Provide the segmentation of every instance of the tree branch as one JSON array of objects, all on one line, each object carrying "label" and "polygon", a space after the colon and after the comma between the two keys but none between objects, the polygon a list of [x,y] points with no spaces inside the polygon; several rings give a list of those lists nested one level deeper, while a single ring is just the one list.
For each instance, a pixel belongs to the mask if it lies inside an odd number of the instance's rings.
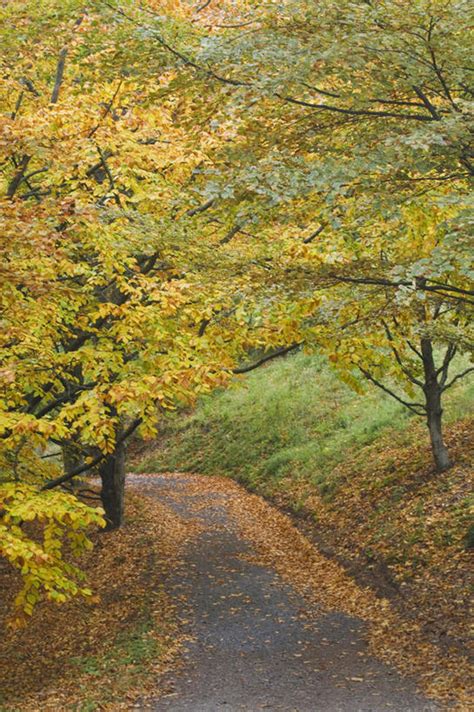
[{"label": "tree branch", "polygon": [[31,155],[24,154],[21,160],[18,170],[10,182],[7,189],[7,197],[11,199],[14,197],[16,192],[23,180],[26,169],[31,159]]},{"label": "tree branch", "polygon": [[431,114],[434,120],[442,120],[440,116],[433,105],[419,87],[413,86],[414,91],[419,97],[422,101],[425,106]]},{"label": "tree branch", "polygon": [[209,208],[214,204],[215,200],[213,197],[201,205],[197,206],[198,207],[188,209],[185,213],[186,216],[191,217],[199,213],[203,212]]},{"label": "tree branch", "polygon": [[[174,56],[182,61],[184,65],[193,68],[222,83],[233,86],[251,86],[250,82],[245,82],[229,78],[223,77],[215,73],[212,69],[201,66],[178,50],[171,46],[166,41],[157,31],[153,31],[153,37],[160,45]],[[126,19],[136,25],[142,28],[141,24],[129,16],[123,11],[106,2],[105,4]]]},{"label": "tree branch", "polygon": [[241,223],[243,224],[237,224],[233,227],[231,229],[220,241],[219,245],[224,245],[231,241],[234,236],[238,234],[241,230],[245,223]]},{"label": "tree branch", "polygon": [[15,120],[21,107],[21,105],[23,101],[24,96],[24,92],[25,91],[21,90],[17,99],[14,110],[11,114],[11,120]]},{"label": "tree branch", "polygon": [[432,67],[440,83],[446,97],[452,106],[456,111],[459,111],[458,107],[454,101],[437,61],[435,52],[431,43],[431,38],[434,27],[433,17],[432,19],[431,17],[429,30],[428,35],[428,47],[431,59]]},{"label": "tree branch", "polygon": [[389,343],[391,349],[400,368],[405,375],[413,384],[417,385],[422,388],[423,387],[423,383],[413,375],[409,369],[405,366],[397,348],[396,348],[394,344],[394,340],[388,325],[384,319],[382,319],[382,323],[384,327]]},{"label": "tree branch", "polygon": [[303,244],[308,244],[312,242],[324,229],[325,228],[325,224],[321,224],[315,231],[305,238],[303,240]]},{"label": "tree branch", "polygon": [[416,414],[419,415],[424,415],[426,411],[425,406],[420,403],[412,403],[404,400],[400,397],[393,391],[387,387],[379,381],[371,374],[360,366],[358,366],[359,369],[366,378],[379,388],[385,392],[393,398]]},{"label": "tree branch", "polygon": [[437,378],[441,375],[440,385],[443,386],[445,385],[448,375],[449,370],[449,366],[457,351],[457,348],[455,344],[449,344],[446,351],[443,361],[442,365],[437,369],[436,374]]},{"label": "tree branch", "polygon": [[59,396],[54,400],[44,406],[41,410],[34,414],[37,419],[39,419],[43,417],[52,411],[60,405],[67,402],[72,400],[77,393],[84,391],[90,390],[95,387],[96,383],[90,383],[75,387],[72,391],[66,392]]},{"label": "tree branch", "polygon": [[[337,281],[366,285],[383,286],[397,288],[403,286],[414,288],[412,289],[435,293],[445,298],[456,299],[448,292],[469,296],[474,296],[474,291],[431,281],[433,280],[426,280],[422,283],[419,281],[415,282],[407,280],[400,280],[394,281],[386,278],[370,277],[351,277],[346,275],[330,274],[328,276]],[[474,301],[467,299],[463,296],[460,301],[470,304],[474,304]],[[432,284],[426,284],[428,281]]]},{"label": "tree branch", "polygon": [[94,128],[90,130],[89,135],[88,133],[88,138],[92,138],[99,128],[102,122],[107,116],[110,112],[117,96],[119,92],[123,82],[122,76],[119,81],[116,89],[110,101],[106,106],[105,110],[100,119]]},{"label": "tree branch", "polygon": [[59,53],[59,59],[57,65],[55,82],[52,93],[50,101],[51,104],[56,104],[58,100],[60,90],[63,80],[65,64],[68,50],[65,46]]},{"label": "tree branch", "polygon": [[[40,488],[40,491],[46,491],[54,488],[57,486],[69,481],[73,478],[96,467],[101,461],[107,457],[105,453],[101,453],[90,462],[79,466],[68,473],[48,482]],[[116,441],[116,445],[125,441],[139,426],[142,422],[142,418],[138,418],[132,422],[132,423],[122,434]]]},{"label": "tree branch", "polygon": [[211,4],[212,0],[206,0],[203,4],[196,8],[195,12],[196,14],[199,13],[205,9]]},{"label": "tree branch", "polygon": [[417,113],[401,113],[385,111],[380,111],[364,109],[357,109],[338,107],[334,105],[322,103],[314,103],[302,100],[296,99],[290,96],[275,93],[275,96],[286,102],[305,107],[314,109],[318,109],[354,116],[386,118],[393,118],[406,120],[429,121],[434,121],[433,117]]},{"label": "tree branch", "polygon": [[464,377],[468,374],[474,372],[474,366],[468,368],[464,371],[458,374],[447,384],[443,386],[441,390],[443,392],[449,388],[457,381]]},{"label": "tree branch", "polygon": [[236,368],[231,371],[235,374],[243,374],[251,371],[256,369],[271,360],[278,357],[283,356],[294,350],[295,350],[301,347],[302,343],[298,342],[286,347],[281,348],[274,352],[263,357],[257,361],[250,365]]}]

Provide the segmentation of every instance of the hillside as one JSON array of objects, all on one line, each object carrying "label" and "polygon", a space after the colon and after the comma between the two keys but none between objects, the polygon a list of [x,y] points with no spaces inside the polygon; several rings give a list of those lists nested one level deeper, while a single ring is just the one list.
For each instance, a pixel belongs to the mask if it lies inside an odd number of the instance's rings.
[{"label": "hillside", "polygon": [[389,597],[402,613],[451,654],[464,653],[466,642],[465,624],[468,601],[468,558],[473,535],[469,535],[469,492],[472,488],[474,440],[472,425],[473,383],[462,383],[450,392],[445,404],[447,440],[456,464],[444,474],[434,473],[425,424],[375,388],[362,395],[355,394],[337,379],[323,359],[297,354],[251,373],[240,386],[202,400],[193,414],[177,414],[156,446],[134,465],[140,471],[185,471],[230,476],[290,511],[326,554],[338,560],[363,584],[372,586],[380,596]]}]

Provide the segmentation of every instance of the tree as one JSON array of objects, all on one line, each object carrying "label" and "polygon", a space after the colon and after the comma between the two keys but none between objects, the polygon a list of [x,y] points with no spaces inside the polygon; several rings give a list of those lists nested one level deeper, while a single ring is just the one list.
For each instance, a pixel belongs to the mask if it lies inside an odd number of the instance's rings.
[{"label": "tree", "polygon": [[[473,350],[469,323],[474,301],[469,183],[474,171],[471,145],[472,95],[469,71],[468,6],[466,2],[324,2],[316,4],[299,0],[286,3],[246,3],[228,11],[233,21],[208,8],[202,22],[207,28],[205,39],[189,60],[200,86],[209,86],[222,98],[214,121],[233,126],[205,189],[221,216],[223,241],[230,239],[229,250],[244,250],[257,235],[261,248],[259,258],[271,272],[271,301],[266,303],[269,311],[277,298],[281,304],[277,318],[286,313],[288,343],[299,340],[303,331],[307,345],[327,348],[345,379],[358,387],[357,372],[396,397],[427,419],[436,467],[443,470],[450,463],[442,435],[442,393],[451,385],[448,370],[456,353]],[[414,387],[423,389],[422,403],[410,400]],[[230,229],[223,215],[233,215],[235,224]],[[401,395],[394,390],[393,380],[403,384]]]},{"label": "tree", "polygon": [[[427,416],[438,468],[448,465],[441,427],[441,395],[453,381],[448,372],[455,354],[473,348],[468,323],[474,295],[469,247],[469,182],[473,169],[469,144],[472,103],[467,74],[468,52],[463,32],[469,6],[464,2],[321,2],[209,3],[197,8],[183,2],[136,3],[132,0],[39,2],[32,8],[17,0],[2,5],[3,85],[0,96],[1,209],[0,470],[3,501],[34,497],[33,509],[46,528],[76,501],[78,523],[98,524],[99,512],[57,490],[89,473],[99,474],[108,528],[122,522],[126,440],[134,430],[152,436],[165,413],[224,383],[250,348],[267,350],[267,357],[302,341],[310,348],[326,349],[343,377],[357,387],[359,373]],[[22,546],[22,533],[3,511],[1,523]],[[414,387],[422,387],[424,401],[413,400]]]},{"label": "tree", "polygon": [[[232,275],[232,261],[215,264],[209,258],[214,248],[201,228],[206,205],[192,188],[195,170],[208,164],[207,153],[216,139],[209,131],[185,129],[186,117],[193,110],[192,98],[169,89],[175,75],[174,58],[130,21],[125,23],[112,4],[69,2],[38,3],[27,10],[22,2],[10,2],[2,8],[2,73],[5,79],[0,100],[4,110],[0,120],[2,175],[0,186],[2,270],[0,360],[0,489],[3,503],[0,522],[10,541],[2,551],[26,578],[31,571],[21,523],[29,511],[44,525],[45,536],[54,528],[56,545],[71,527],[102,523],[99,511],[83,504],[75,495],[53,491],[82,475],[98,472],[102,481],[102,503],[108,528],[119,526],[123,517],[124,453],[126,438],[139,427],[142,435],[154,435],[157,420],[170,410],[225,382],[234,364],[234,355],[245,348],[247,327],[239,309],[250,275]],[[45,581],[58,562],[39,552],[37,564],[46,570],[34,576]],[[169,24],[179,33],[185,13],[177,3],[169,11]],[[80,587],[67,584],[58,570],[55,590],[66,596],[81,592]],[[130,2],[121,4],[134,16],[146,17],[149,9]],[[219,314],[218,327],[203,328],[207,314]],[[30,593],[19,602],[31,614],[33,602]],[[40,592],[49,590],[45,584],[30,583]],[[36,552],[34,540],[27,545]]]}]

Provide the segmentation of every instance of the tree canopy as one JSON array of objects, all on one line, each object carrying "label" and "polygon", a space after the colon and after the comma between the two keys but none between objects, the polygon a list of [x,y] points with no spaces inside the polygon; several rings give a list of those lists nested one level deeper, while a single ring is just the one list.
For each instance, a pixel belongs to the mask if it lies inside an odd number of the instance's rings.
[{"label": "tree canopy", "polygon": [[[138,427],[143,436],[155,435],[160,416],[227,382],[252,348],[271,356],[298,346],[325,351],[343,378],[357,389],[366,378],[427,419],[436,465],[440,470],[451,464],[442,436],[442,392],[471,368],[449,372],[457,353],[473,351],[470,318],[474,301],[472,258],[472,92],[470,80],[467,2],[344,0],[218,3],[163,2],[43,0],[32,7],[17,0],[2,4],[1,193],[0,477],[2,551],[26,578],[19,603],[28,615],[44,590],[52,599],[89,591],[72,582],[78,571],[63,563],[59,551],[64,529],[70,530],[76,550],[88,542],[78,530],[102,522],[102,513],[71,494],[53,489],[91,471],[101,474],[106,523],[118,527],[123,514],[124,442]],[[42,550],[26,524],[31,518],[44,523]]]}]

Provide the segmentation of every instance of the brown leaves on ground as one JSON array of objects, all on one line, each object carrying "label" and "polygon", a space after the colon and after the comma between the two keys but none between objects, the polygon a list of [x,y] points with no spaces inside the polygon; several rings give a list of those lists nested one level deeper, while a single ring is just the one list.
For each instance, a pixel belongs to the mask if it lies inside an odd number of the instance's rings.
[{"label": "brown leaves on ground", "polygon": [[[163,589],[163,579],[173,566],[182,545],[189,535],[187,524],[161,504],[135,495],[129,495],[126,523],[119,531],[96,534],[94,550],[82,559],[81,564],[98,599],[97,603],[89,605],[83,601],[75,600],[63,605],[41,604],[27,627],[18,631],[5,629],[0,640],[0,709],[28,712],[35,710],[84,709],[129,709],[139,694],[142,698],[148,691],[159,692],[156,688],[157,674],[165,669],[174,658],[179,642],[173,614],[173,606]],[[4,626],[17,583],[15,575],[2,571],[2,612],[0,624]]]},{"label": "brown leaves on ground", "polygon": [[[472,471],[469,456],[473,435],[466,423],[453,427],[448,439],[458,464],[448,472],[436,476],[429,467],[429,453],[389,442],[384,450],[378,444],[340,466],[332,475],[338,479],[333,499],[321,498],[314,486],[287,481],[285,502],[301,501],[303,485],[307,512],[317,514],[319,531],[327,534],[334,550],[344,558],[356,559],[370,546],[374,555],[389,563],[394,578],[406,592],[401,599],[381,598],[372,588],[359,585],[334,558],[326,558],[285,514],[226,478],[187,475],[183,496],[196,498],[197,509],[218,493],[222,494],[230,517],[243,536],[253,544],[256,563],[273,568],[314,606],[314,610],[336,610],[366,620],[371,651],[404,672],[415,675],[424,691],[447,705],[455,701],[459,710],[471,710],[467,685],[472,672],[460,648],[441,642],[427,626],[430,620],[439,625],[442,618],[447,629],[461,638],[468,573],[465,545],[467,482]],[[130,497],[128,522],[121,531],[97,536],[97,548],[82,562],[101,601],[93,607],[77,600],[59,608],[44,604],[28,628],[7,634],[0,642],[1,689],[9,710],[93,709],[98,701],[101,709],[131,709],[136,698],[150,692],[158,696],[157,675],[171,663],[177,646],[172,605],[161,587],[166,573],[176,564],[186,543],[194,538],[198,529],[153,500],[144,475],[139,492],[152,498]]]}]

